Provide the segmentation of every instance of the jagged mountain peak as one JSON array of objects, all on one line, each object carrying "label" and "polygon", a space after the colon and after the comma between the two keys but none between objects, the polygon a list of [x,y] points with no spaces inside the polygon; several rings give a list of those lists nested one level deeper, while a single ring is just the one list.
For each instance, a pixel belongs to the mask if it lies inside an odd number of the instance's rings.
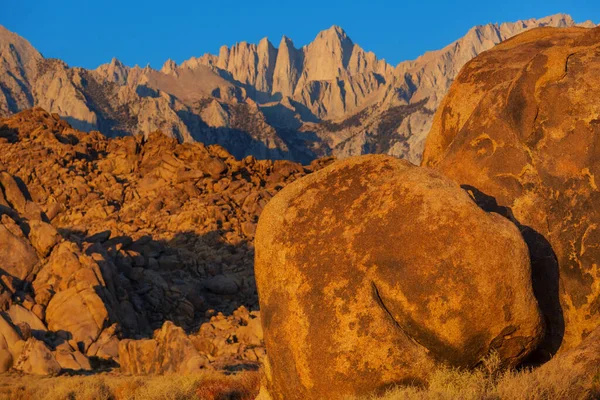
[{"label": "jagged mountain peak", "polygon": [[589,20],[587,20],[581,23],[576,24],[576,26],[582,27],[585,28],[592,28],[596,27],[596,25],[593,21]]},{"label": "jagged mountain peak", "polygon": [[288,51],[288,49],[291,49],[296,50],[296,47],[292,39],[288,37],[285,35],[283,35],[279,44],[278,50],[280,51],[285,50],[283,51]]},{"label": "jagged mountain peak", "polygon": [[321,43],[325,43],[326,46],[335,45],[342,46],[347,48],[351,48],[354,44],[350,38],[342,28],[336,25],[334,25],[328,29],[319,32],[314,41],[304,47],[312,47],[321,45]]},{"label": "jagged mountain peak", "polygon": [[0,40],[5,41],[7,41],[16,37],[20,37],[19,38],[21,37],[6,28],[2,25],[0,25]]},{"label": "jagged mountain peak", "polygon": [[263,37],[259,42],[258,47],[263,47],[267,46],[270,47],[274,47],[273,45],[268,38],[269,37]]},{"label": "jagged mountain peak", "polygon": [[564,13],[558,13],[553,15],[552,15],[538,19],[533,18],[533,21],[536,21],[541,24],[550,24],[554,26],[558,24],[563,24],[574,25],[575,22],[571,15]]},{"label": "jagged mountain peak", "polygon": [[337,25],[332,25],[331,27],[327,29],[320,32],[317,36],[318,37],[337,37],[341,39],[344,39],[349,38],[347,34],[343,28]]},{"label": "jagged mountain peak", "polygon": [[126,66],[119,60],[115,57],[113,57],[110,63],[99,65],[94,71],[100,76],[108,81],[120,84],[125,84],[127,77],[130,68]]},{"label": "jagged mountain peak", "polygon": [[35,103],[34,94],[32,91],[31,82],[38,74],[38,64],[43,58],[42,54],[35,49],[26,39],[0,25],[0,117],[12,114],[26,108],[32,107]]},{"label": "jagged mountain peak", "polygon": [[2,25],[0,25],[0,40],[3,42],[11,41],[12,42],[18,41],[19,42],[25,42],[29,43],[26,39],[19,35],[11,31]]},{"label": "jagged mountain peak", "polygon": [[0,50],[6,46],[11,47],[13,52],[18,52],[21,58],[23,63],[27,63],[31,59],[41,59],[42,55],[39,51],[34,48],[28,40],[17,34],[0,25]]},{"label": "jagged mountain peak", "polygon": [[282,35],[282,37],[280,41],[280,46],[284,44],[285,44],[289,45],[290,43],[294,44],[293,43],[292,39],[285,35]]},{"label": "jagged mountain peak", "polygon": [[236,43],[230,46],[224,45],[220,47],[219,55],[224,54],[235,52],[268,48],[274,48],[273,44],[269,41],[268,37],[264,37],[257,43],[252,43],[245,41],[236,42]]},{"label": "jagged mountain peak", "polygon": [[161,72],[165,74],[175,74],[178,67],[177,63],[173,60],[172,59],[168,59],[163,65],[160,71]]}]

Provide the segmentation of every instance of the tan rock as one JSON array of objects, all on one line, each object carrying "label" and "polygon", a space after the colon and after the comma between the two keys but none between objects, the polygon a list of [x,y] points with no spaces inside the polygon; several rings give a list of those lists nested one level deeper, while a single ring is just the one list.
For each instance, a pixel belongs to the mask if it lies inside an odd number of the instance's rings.
[{"label": "tan rock", "polygon": [[263,331],[260,318],[255,317],[248,320],[246,325],[240,326],[237,330],[236,335],[242,343],[246,344],[250,346],[263,346]]},{"label": "tan rock", "polygon": [[65,332],[75,341],[82,344],[84,350],[87,350],[92,343],[98,338],[108,320],[108,312],[104,303],[93,288],[85,288],[81,290],[73,287],[56,294],[49,303],[46,312],[46,320],[48,324],[48,328],[53,331],[61,331]]},{"label": "tan rock", "polygon": [[165,322],[162,328],[156,331],[153,339],[137,340],[121,340],[119,344],[119,358],[122,372],[130,374],[163,373],[192,373],[197,372],[208,364],[208,359],[199,354],[182,329],[169,322]]},{"label": "tan rock", "polygon": [[77,285],[84,287],[93,287],[104,286],[105,284],[100,266],[90,258],[82,255],[79,247],[75,242],[65,241],[56,246],[48,259],[46,264],[38,274],[33,282],[33,286],[35,290],[36,302],[43,305],[47,305],[54,292],[59,292],[73,287]]},{"label": "tan rock", "polygon": [[4,196],[8,201],[13,208],[20,212],[24,213],[26,207],[27,201],[25,197],[14,178],[10,174],[6,172],[2,171],[0,174],[0,185],[4,193]]},{"label": "tan rock", "polygon": [[204,163],[204,167],[205,171],[213,177],[213,179],[218,179],[227,169],[227,165],[221,160],[217,158],[210,158]]},{"label": "tan rock", "polygon": [[9,349],[14,348],[17,342],[21,340],[21,338],[19,334],[9,322],[2,316],[0,316],[0,347]]},{"label": "tan rock", "polygon": [[18,356],[20,351],[18,343],[22,341],[20,335],[8,321],[2,316],[0,316],[0,373],[4,373],[13,367],[13,363]]},{"label": "tan rock", "polygon": [[54,375],[60,373],[61,367],[51,352],[44,343],[34,338],[29,338],[25,344],[18,359],[15,361],[14,368],[25,373],[40,375]]},{"label": "tan rock", "polygon": [[77,350],[73,350],[67,343],[65,343],[58,347],[54,353],[54,357],[59,364],[62,369],[66,369],[74,371],[78,371],[82,370],[89,371],[92,369],[88,358]]},{"label": "tan rock", "polygon": [[425,380],[436,362],[445,362],[458,367],[473,367],[491,351],[497,351],[506,365],[516,365],[538,344],[543,332],[543,323],[533,291],[528,251],[517,227],[504,217],[481,210],[459,186],[430,169],[417,167],[389,156],[364,156],[341,161],[293,183],[275,196],[261,214],[256,239],[255,272],[268,359],[266,369],[269,393],[276,399],[326,398],[333,399],[351,395],[364,395],[394,383]]},{"label": "tan rock", "polygon": [[107,360],[113,360],[119,363],[119,340],[117,336],[118,324],[114,324],[103,330],[98,338],[89,348],[86,354],[91,357],[96,357]]},{"label": "tan rock", "polygon": [[235,280],[228,276],[223,275],[219,275],[204,281],[204,287],[211,292],[216,294],[225,295],[229,295],[237,293],[239,291],[239,287]]},{"label": "tan rock", "polygon": [[38,252],[43,256],[48,256],[54,247],[62,238],[61,236],[53,226],[47,223],[40,221],[30,221],[29,226],[30,230],[29,239]]},{"label": "tan rock", "polygon": [[0,348],[0,373],[4,373],[8,371],[12,368],[13,364],[13,358],[11,353],[8,349]]},{"label": "tan rock", "polygon": [[31,311],[19,305],[15,304],[8,309],[7,313],[11,320],[14,325],[17,325],[21,323],[25,323],[29,325],[30,329],[37,333],[42,333],[47,331],[45,324]]},{"label": "tan rock", "polygon": [[0,224],[0,258],[2,261],[2,268],[4,272],[18,279],[23,280],[31,274],[39,261],[38,257],[33,247],[23,239],[16,236],[5,227],[4,225]]},{"label": "tan rock", "polygon": [[[274,162],[249,157],[242,163],[219,145],[180,144],[157,133],[149,137],[108,139],[97,133],[84,133],[71,128],[57,117],[39,109],[32,109],[3,120],[0,125],[17,133],[8,141],[0,140],[0,162],[24,181],[33,201],[25,204],[41,204],[44,211],[58,204],[51,223],[61,235],[57,244],[39,245],[47,236],[35,234],[35,227],[55,234],[49,226],[11,209],[0,217],[7,231],[26,245],[33,241],[30,250],[38,254],[39,262],[28,276],[35,278],[31,286],[9,275],[0,276],[3,288],[1,307],[5,310],[16,304],[49,326],[55,346],[61,339],[88,357],[117,362],[119,337],[146,336],[166,321],[172,321],[187,330],[197,327],[210,307],[230,315],[240,303],[256,309],[257,298],[253,275],[251,234],[261,210],[272,195],[292,180],[310,171],[295,163],[277,163],[277,173],[273,172]],[[264,347],[257,330],[258,322],[248,314],[217,322],[213,330],[207,330],[210,352],[200,355],[200,363],[216,368],[228,368],[240,363],[258,363],[264,356]],[[21,322],[22,334],[37,336],[34,322]],[[205,162],[216,159],[215,178],[205,172]],[[72,357],[60,355],[60,363],[72,365]],[[20,337],[9,348],[21,348],[25,344]]]}]

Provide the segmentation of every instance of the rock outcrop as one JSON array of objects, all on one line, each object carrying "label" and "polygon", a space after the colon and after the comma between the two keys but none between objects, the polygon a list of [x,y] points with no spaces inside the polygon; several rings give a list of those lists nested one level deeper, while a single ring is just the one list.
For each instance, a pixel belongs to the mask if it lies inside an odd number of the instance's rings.
[{"label": "rock outcrop", "polygon": [[331,155],[342,157],[367,153],[386,153],[419,162],[425,138],[431,126],[433,114],[457,73],[466,62],[478,54],[523,31],[540,26],[574,26],[575,22],[568,16],[561,14],[545,18],[473,27],[466,36],[438,51],[427,53],[415,60],[403,62],[395,67],[358,47],[340,27],[334,26],[318,34],[314,41],[298,49],[289,38],[283,37],[277,49],[266,37],[256,45],[242,42],[229,47],[223,46],[218,54],[191,58],[178,65],[169,59],[160,70],[125,66],[116,59],[93,70],[69,67],[60,60],[46,59],[24,39],[0,26],[0,116],[6,116],[34,106],[40,106],[65,118],[75,128],[85,131],[99,130],[107,136],[148,135],[156,129],[181,142],[199,142],[222,145],[237,158],[253,155],[258,158],[287,159],[307,163],[316,158]]},{"label": "rock outcrop", "polygon": [[127,339],[119,341],[119,355],[120,371],[129,374],[193,373],[206,368],[222,368],[230,370],[252,366],[257,369],[265,356],[260,315],[258,311],[249,312],[243,305],[231,315],[226,317],[221,313],[212,317],[208,322],[204,323],[196,333],[189,335],[180,328],[168,321],[159,329],[155,331],[152,339],[145,339],[135,340]]},{"label": "rock outcrop", "polygon": [[155,333],[153,339],[139,340],[122,340],[119,344],[119,359],[122,372],[131,374],[166,373],[194,373],[209,363],[208,358],[202,356],[197,352],[189,338],[181,328],[176,326],[171,322],[165,322],[162,328]]},{"label": "rock outcrop", "polygon": [[0,315],[0,373],[3,373],[11,369],[18,358],[22,349],[24,342],[20,334],[11,322]]},{"label": "rock outcrop", "polygon": [[363,156],[342,161],[293,183],[275,196],[263,211],[256,235],[256,275],[265,342],[268,353],[266,371],[269,392],[274,399],[341,398],[351,395],[365,395],[393,384],[423,381],[436,362],[446,362],[457,367],[473,367],[492,350],[498,352],[505,365],[515,365],[537,346],[543,334],[543,323],[533,291],[528,249],[516,226],[500,215],[483,211],[460,187],[431,169],[418,167],[389,156]]},{"label": "rock outcrop", "polygon": [[600,29],[556,29],[542,28],[520,35],[479,56],[464,67],[436,115],[424,156],[424,164],[435,168],[469,190],[485,209],[504,214],[518,224],[529,247],[533,266],[534,288],[548,324],[548,335],[543,347],[549,354],[576,346],[600,324],[600,252],[597,245],[600,220],[600,198],[595,178],[600,168],[598,142],[600,136],[598,94]]},{"label": "rock outcrop", "polygon": [[34,338],[29,338],[24,344],[19,357],[15,363],[15,369],[19,370],[25,373],[40,375],[57,375],[61,370],[61,366],[56,360],[54,356],[44,343]]}]

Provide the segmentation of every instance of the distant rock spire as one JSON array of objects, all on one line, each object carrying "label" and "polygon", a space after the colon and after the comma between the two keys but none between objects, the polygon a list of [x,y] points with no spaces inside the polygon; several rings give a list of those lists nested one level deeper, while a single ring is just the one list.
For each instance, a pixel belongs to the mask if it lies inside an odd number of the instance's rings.
[{"label": "distant rock spire", "polygon": [[300,75],[303,61],[303,56],[302,52],[296,49],[291,39],[290,39],[283,35],[279,47],[273,75],[273,93],[280,93],[283,97],[288,96],[292,96]]},{"label": "distant rock spire", "polygon": [[168,59],[163,65],[160,71],[161,72],[165,74],[170,75],[177,76],[177,70],[178,66],[177,65],[172,59]]}]

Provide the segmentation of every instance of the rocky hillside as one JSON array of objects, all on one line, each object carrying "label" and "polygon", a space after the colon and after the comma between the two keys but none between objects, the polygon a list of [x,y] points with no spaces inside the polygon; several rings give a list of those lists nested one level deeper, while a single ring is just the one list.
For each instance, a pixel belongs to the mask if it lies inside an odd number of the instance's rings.
[{"label": "rocky hillside", "polygon": [[[257,161],[252,155],[238,161],[219,145],[183,144],[158,132],[145,136],[109,139],[98,133],[89,134],[74,129],[56,115],[35,108],[0,121],[0,256],[3,270],[0,279],[0,335],[7,343],[0,347],[1,370],[12,368],[27,372],[50,373],[63,369],[86,369],[120,362],[123,372],[163,372],[184,369],[220,367],[242,363],[256,363],[264,354],[253,268],[253,239],[259,214],[270,198],[288,183],[330,162],[322,159],[307,167],[287,161]],[[166,347],[170,349],[168,358],[156,355]]]},{"label": "rocky hillside", "polygon": [[239,159],[251,154],[260,159],[288,159],[306,163],[316,158],[329,155],[341,157],[369,153],[386,153],[418,162],[435,111],[457,73],[467,61],[498,43],[523,31],[540,26],[566,27],[576,25],[568,15],[557,15],[538,20],[534,19],[502,24],[490,24],[473,28],[462,38],[441,50],[428,53],[413,61],[403,62],[394,67],[361,49],[341,28],[335,26],[318,34],[313,42],[297,49],[289,38],[283,37],[277,49],[266,37],[257,45],[243,42],[230,47],[222,47],[219,54],[194,57],[178,65],[169,59],[159,71],[151,68],[129,67],[115,59],[93,70],[69,67],[63,61],[45,58],[23,38],[0,27],[0,116],[6,116],[37,105],[68,120],[75,128],[85,131],[98,130],[108,136],[147,134],[159,130],[181,142],[199,142],[221,145]]}]

